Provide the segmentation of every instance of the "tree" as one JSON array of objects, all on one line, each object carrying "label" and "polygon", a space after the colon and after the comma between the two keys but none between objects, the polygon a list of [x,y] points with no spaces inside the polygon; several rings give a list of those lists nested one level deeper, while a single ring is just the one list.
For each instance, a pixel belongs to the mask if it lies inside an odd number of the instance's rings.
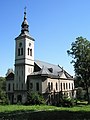
[{"label": "tree", "polygon": [[5,77],[0,77],[0,104],[8,104],[8,99],[6,93],[6,81]]},{"label": "tree", "polygon": [[88,88],[90,85],[90,40],[89,42],[86,38],[80,37],[76,38],[76,41],[71,44],[71,49],[67,51],[68,55],[72,55],[70,56],[74,59],[70,62],[73,63],[76,77],[79,78],[79,79],[84,86],[85,90],[86,88],[87,93],[88,103],[90,103],[89,92],[88,93]]},{"label": "tree", "polygon": [[6,91],[6,82],[5,77],[0,77],[0,90],[2,90]]}]

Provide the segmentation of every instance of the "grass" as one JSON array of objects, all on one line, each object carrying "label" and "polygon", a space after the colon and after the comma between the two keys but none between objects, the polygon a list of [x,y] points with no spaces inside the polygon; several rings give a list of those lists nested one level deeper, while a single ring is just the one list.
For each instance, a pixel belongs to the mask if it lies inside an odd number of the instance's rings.
[{"label": "grass", "polygon": [[8,112],[21,111],[44,111],[57,109],[57,107],[44,105],[35,105],[31,106],[17,105],[4,105],[6,106],[0,105],[0,112]]},{"label": "grass", "polygon": [[21,120],[19,119],[26,120],[37,120],[35,119],[40,120],[60,120],[58,119],[63,120],[63,119],[65,120],[69,119],[69,120],[73,119],[71,120],[86,120],[90,119],[90,105],[80,105],[73,107],[67,108],[69,107],[56,107],[54,106],[40,105],[41,106],[37,105],[32,106],[16,105],[4,105],[6,106],[0,105],[0,120],[8,119],[13,120]]},{"label": "grass", "polygon": [[18,111],[18,112],[21,111],[70,111],[77,112],[81,111],[86,112],[90,112],[90,105],[81,105],[73,107],[68,107],[70,108],[66,107],[58,107],[54,106],[40,105],[27,106],[21,105],[0,105],[0,113],[5,113],[9,112],[7,113]]}]

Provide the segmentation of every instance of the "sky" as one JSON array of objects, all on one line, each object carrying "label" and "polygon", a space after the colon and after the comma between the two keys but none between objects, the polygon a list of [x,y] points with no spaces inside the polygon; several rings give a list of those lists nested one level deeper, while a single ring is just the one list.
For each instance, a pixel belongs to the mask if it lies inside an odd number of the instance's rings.
[{"label": "sky", "polygon": [[69,62],[71,62],[72,58],[68,56],[67,52],[71,47],[71,43],[75,41],[76,38],[81,36],[89,40],[90,40],[90,0],[7,0],[0,0],[0,51],[0,76],[5,76],[6,73],[9,68],[13,68],[14,70],[15,56],[15,38],[20,34],[21,30],[21,26],[23,19],[24,15],[24,11],[25,5],[27,8],[27,20],[29,24],[29,30],[30,34],[35,40],[35,59],[39,60],[58,65],[58,64],[62,67],[70,74],[74,76],[74,70],[73,65]]}]

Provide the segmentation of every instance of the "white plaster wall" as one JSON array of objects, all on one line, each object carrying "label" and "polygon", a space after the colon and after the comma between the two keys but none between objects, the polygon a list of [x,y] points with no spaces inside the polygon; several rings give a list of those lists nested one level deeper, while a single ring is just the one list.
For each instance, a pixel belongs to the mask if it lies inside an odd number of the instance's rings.
[{"label": "white plaster wall", "polygon": [[[31,74],[33,72],[34,66],[34,41],[30,39],[28,37],[21,39],[21,38],[16,40],[16,45],[15,60],[15,66],[16,64],[15,69],[15,90],[22,90],[27,90],[27,85],[26,84],[27,80],[27,76]],[[19,45],[21,42],[22,44],[21,48],[23,48],[23,55],[19,56],[18,55],[18,48],[20,48]],[[28,48],[32,49],[32,56],[28,55]],[[17,83],[18,85],[18,89],[17,88]],[[22,88],[22,83],[23,85],[23,89]],[[18,70],[18,74],[17,76],[17,72]],[[22,76],[22,72],[23,70],[23,74]]]}]

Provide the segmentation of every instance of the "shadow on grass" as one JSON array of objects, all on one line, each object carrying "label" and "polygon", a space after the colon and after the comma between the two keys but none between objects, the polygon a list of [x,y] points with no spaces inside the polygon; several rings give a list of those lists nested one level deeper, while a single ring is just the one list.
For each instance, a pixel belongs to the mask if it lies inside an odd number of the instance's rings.
[{"label": "shadow on grass", "polygon": [[0,113],[0,120],[90,120],[90,112],[82,112],[84,111],[80,112],[76,112],[64,111],[40,111],[36,112],[32,111],[26,111],[28,112],[22,111],[20,112],[16,111],[18,112],[6,113]]}]

